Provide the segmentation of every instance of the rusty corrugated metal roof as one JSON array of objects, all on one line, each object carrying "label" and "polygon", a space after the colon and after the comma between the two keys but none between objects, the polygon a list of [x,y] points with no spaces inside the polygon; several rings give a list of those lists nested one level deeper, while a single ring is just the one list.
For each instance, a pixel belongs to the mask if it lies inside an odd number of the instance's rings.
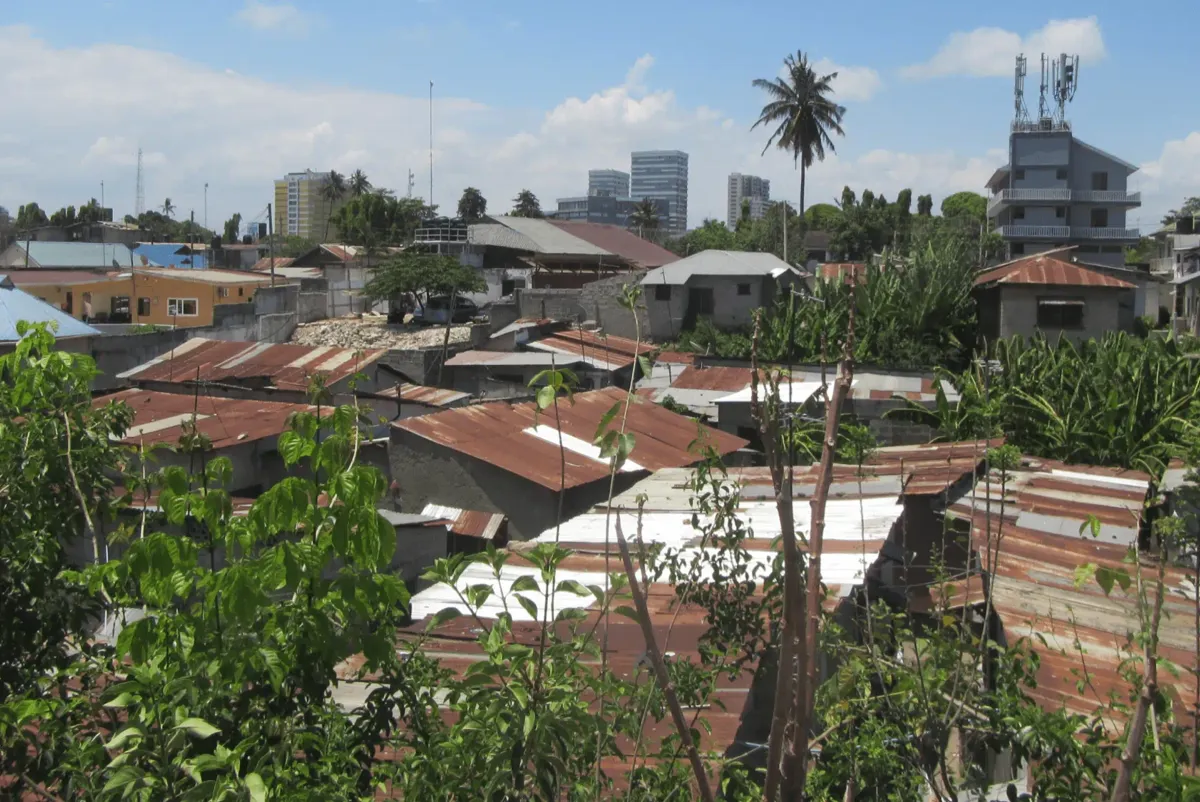
[{"label": "rusty corrugated metal roof", "polygon": [[406,383],[402,383],[396,386],[379,391],[379,395],[397,399],[402,402],[412,402],[425,405],[449,408],[455,406],[471,397],[469,393],[448,389]]},{"label": "rusty corrugated metal roof", "polygon": [[546,220],[550,224],[567,233],[642,268],[654,268],[679,260],[679,256],[667,249],[646,240],[619,226],[577,221]]},{"label": "rusty corrugated metal roof", "polygon": [[[936,401],[936,378],[930,375],[918,376],[880,371],[855,371],[850,398],[866,400],[892,400],[898,397],[918,402],[931,403]],[[711,366],[705,367],[687,366],[671,383],[671,389],[723,391],[733,393],[743,390],[751,384],[752,368],[739,366]],[[821,371],[811,366],[794,366],[789,375],[793,383],[814,382],[822,380]],[[957,400],[958,394],[951,384],[944,383],[943,388],[949,401]],[[832,383],[837,371],[831,367],[826,373],[826,380]],[[656,394],[661,397],[670,391],[663,391]],[[783,370],[782,366],[775,366],[771,369]]]},{"label": "rusty corrugated metal roof", "polygon": [[1040,285],[1094,287],[1118,289],[1133,289],[1134,285],[1101,272],[1045,254],[1041,254],[1022,259],[987,271],[978,276],[974,283],[976,287],[991,284],[1016,285]]},{"label": "rusty corrugated metal roof", "polygon": [[127,403],[134,413],[134,420],[121,442],[134,445],[176,444],[182,433],[182,425],[196,416],[196,431],[209,438],[214,450],[239,444],[279,436],[287,427],[287,421],[293,413],[304,411],[315,412],[316,408],[306,404],[260,401],[141,390],[135,388],[94,399],[93,406],[101,406],[113,401]]},{"label": "rusty corrugated metal roof", "polygon": [[[1108,596],[1093,579],[1076,584],[1076,569],[1090,563],[1136,572],[1125,560],[1139,537],[1151,477],[1138,472],[1028,458],[1004,479],[994,470],[947,510],[949,516],[967,525],[994,605],[1009,643],[1027,636],[1041,657],[1033,698],[1046,707],[1088,715],[1107,702],[1111,693],[1126,694],[1130,688],[1121,675],[1121,663],[1141,652],[1135,638],[1141,621],[1136,596],[1115,586]],[[1174,695],[1177,712],[1182,715],[1195,698],[1196,678],[1189,670],[1195,666],[1196,590],[1193,578],[1179,568],[1167,567],[1163,620],[1160,629],[1160,655],[1182,667],[1180,674],[1165,691]],[[1143,581],[1153,582],[1157,571],[1149,565],[1143,567]],[[1093,536],[1090,521],[1099,523],[1099,536]],[[1109,726],[1120,727],[1121,721],[1108,721]]]},{"label": "rusty corrugated metal roof", "polygon": [[254,271],[265,272],[269,273],[273,266],[276,269],[291,266],[295,259],[294,257],[269,257],[261,257],[250,269]]},{"label": "rusty corrugated metal roof", "polygon": [[421,514],[446,521],[451,532],[455,534],[487,540],[493,540],[504,531],[507,521],[503,514],[472,510],[430,503],[423,510]]},{"label": "rusty corrugated metal roof", "polygon": [[118,375],[134,382],[145,381],[184,383],[198,381],[236,384],[247,379],[266,379],[271,386],[281,389],[305,390],[311,375],[322,374],[330,386],[346,378],[382,357],[387,352],[382,349],[361,350],[328,346],[309,346],[286,343],[225,341],[194,338],[148,362]]},{"label": "rusty corrugated metal roof", "polygon": [[[692,464],[699,456],[688,448],[699,435],[696,422],[654,404],[643,402],[626,403],[626,393],[617,387],[575,394],[573,402],[563,398],[557,403],[566,460],[565,478],[562,474],[555,409],[535,415],[534,403],[510,404],[501,402],[481,404],[398,421],[391,425],[424,439],[479,459],[556,491],[564,484],[569,488],[606,478],[609,474],[608,461],[598,456],[598,448],[592,445],[597,426],[608,410],[619,403],[627,413],[626,431],[635,435],[636,447],[624,470],[657,469]],[[723,432],[706,430],[707,442],[724,455],[747,445],[746,441]],[[618,414],[611,427],[619,428],[623,415]]]},{"label": "rusty corrugated metal roof", "polygon": [[528,348],[540,351],[551,351],[578,357],[600,369],[617,370],[631,366],[639,355],[650,355],[655,349],[653,345],[614,335],[600,334],[580,329],[556,332],[526,344]]}]

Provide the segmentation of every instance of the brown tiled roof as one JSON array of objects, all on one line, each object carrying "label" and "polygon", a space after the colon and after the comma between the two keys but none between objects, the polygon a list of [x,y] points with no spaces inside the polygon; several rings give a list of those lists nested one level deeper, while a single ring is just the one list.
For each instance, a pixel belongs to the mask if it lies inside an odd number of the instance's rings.
[{"label": "brown tiled roof", "polygon": [[143,381],[170,382],[220,382],[235,383],[240,380],[266,378],[274,388],[303,391],[308,385],[309,377],[314,374],[324,374],[328,385],[342,380],[382,357],[385,349],[359,350],[339,347],[214,340],[194,338],[142,365],[120,374],[119,378],[127,378],[134,382]]},{"label": "brown tiled roof", "polygon": [[[570,488],[609,477],[609,460],[598,457],[598,450],[591,446],[601,419],[616,404],[626,405],[626,392],[616,387],[575,394],[572,401],[561,399],[556,413],[561,422],[561,432],[569,438],[565,456],[565,478],[562,474],[562,455],[556,440],[555,413],[545,412],[536,415],[536,426],[551,433],[544,439],[531,431],[535,425],[534,403],[509,404],[501,402],[476,405],[393,422],[395,428],[488,463],[556,491],[563,485]],[[649,402],[628,403],[626,431],[635,435],[636,445],[625,470],[655,470],[693,464],[699,456],[689,448],[699,435],[695,421]],[[706,441],[724,455],[744,447],[747,441],[724,432],[709,430]],[[614,420],[613,426],[619,426],[625,409]]]},{"label": "brown tiled roof", "polygon": [[680,256],[654,243],[650,242],[619,226],[595,223],[568,221],[548,220],[549,223],[567,233],[643,268],[655,268],[679,260]]},{"label": "brown tiled roof", "polygon": [[286,429],[289,416],[300,411],[315,412],[316,408],[305,404],[260,401],[130,389],[93,400],[93,406],[102,406],[111,401],[125,402],[134,412],[132,428],[127,432],[122,442],[135,445],[139,443],[172,445],[177,443],[182,433],[182,425],[196,416],[196,430],[210,439],[214,450],[242,443],[276,437]]},{"label": "brown tiled roof", "polygon": [[1012,262],[987,271],[977,276],[974,283],[976,287],[993,284],[1014,285],[1036,285],[1096,287],[1119,289],[1133,289],[1134,285],[1101,272],[1045,254],[1041,254]]}]

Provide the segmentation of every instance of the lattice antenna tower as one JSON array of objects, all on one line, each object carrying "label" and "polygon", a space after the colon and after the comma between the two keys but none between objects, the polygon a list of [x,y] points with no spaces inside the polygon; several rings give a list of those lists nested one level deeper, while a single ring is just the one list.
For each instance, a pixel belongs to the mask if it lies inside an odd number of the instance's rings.
[{"label": "lattice antenna tower", "polygon": [[1018,124],[1028,123],[1028,113],[1025,103],[1024,95],[1025,95],[1024,85],[1027,72],[1027,58],[1021,54],[1016,57],[1016,62],[1014,78],[1014,122]]},{"label": "lattice antenna tower", "polygon": [[410,198],[412,197],[415,181],[415,176],[412,170],[408,170],[407,191],[407,197]]},{"label": "lattice antenna tower", "polygon": [[136,190],[135,209],[135,217],[140,218],[145,210],[145,199],[143,169],[143,152],[139,146],[137,154]]},{"label": "lattice antenna tower", "polygon": [[1050,65],[1047,56],[1043,53],[1041,56],[1041,76],[1039,94],[1039,98],[1038,117],[1039,121],[1049,117],[1049,109],[1047,101],[1047,93],[1049,88],[1050,78]]},{"label": "lattice antenna tower", "polygon": [[1062,53],[1053,64],[1053,91],[1056,104],[1056,120],[1061,123],[1065,121],[1065,105],[1073,99],[1078,86],[1079,55],[1072,56]]}]

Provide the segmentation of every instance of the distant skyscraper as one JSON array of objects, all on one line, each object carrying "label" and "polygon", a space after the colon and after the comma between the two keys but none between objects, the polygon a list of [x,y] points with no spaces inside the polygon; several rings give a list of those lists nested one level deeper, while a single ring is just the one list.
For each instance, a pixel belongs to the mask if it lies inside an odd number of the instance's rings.
[{"label": "distant skyscraper", "polygon": [[612,169],[596,169],[588,172],[588,196],[607,196],[621,198],[630,198],[630,173]]},{"label": "distant skyscraper", "polygon": [[727,199],[727,224],[730,229],[735,228],[741,216],[743,198],[749,202],[749,213],[752,220],[761,219],[770,205],[770,181],[756,176],[733,173],[728,176]]},{"label": "distant skyscraper", "polygon": [[662,230],[673,235],[683,234],[687,228],[688,182],[688,154],[680,151],[642,151],[631,153],[631,197],[635,202],[648,198],[662,200],[668,204],[668,218],[660,223]]},{"label": "distant skyscraper", "polygon": [[334,231],[326,225],[334,207],[330,201],[322,196],[321,190],[329,180],[330,173],[307,171],[290,173],[282,179],[275,181],[275,233],[290,236],[296,236],[315,241],[321,240],[327,230]]}]

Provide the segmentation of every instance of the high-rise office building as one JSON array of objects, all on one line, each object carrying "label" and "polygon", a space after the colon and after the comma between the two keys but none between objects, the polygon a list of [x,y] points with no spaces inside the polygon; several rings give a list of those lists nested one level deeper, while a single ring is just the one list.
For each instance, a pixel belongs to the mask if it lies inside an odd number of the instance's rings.
[{"label": "high-rise office building", "polygon": [[307,171],[290,173],[282,179],[275,181],[274,228],[276,233],[288,236],[296,236],[315,241],[323,239],[328,231],[332,231],[327,222],[336,205],[322,195],[322,190],[329,181],[330,173]]},{"label": "high-rise office building", "polygon": [[[635,230],[630,221],[636,202],[627,197],[617,197],[600,194],[593,194],[586,196],[570,197],[557,199],[557,210],[548,215],[555,219],[570,221],[599,223],[618,226],[631,230]],[[666,202],[656,198],[651,201],[660,220],[665,221],[668,215],[668,207]]]},{"label": "high-rise office building", "polygon": [[630,198],[630,173],[612,169],[596,169],[588,172],[588,196],[606,196],[620,198]]},{"label": "high-rise office building", "polygon": [[730,229],[736,228],[737,223],[741,217],[743,200],[748,201],[750,219],[754,220],[761,219],[770,205],[770,181],[757,176],[733,173],[728,176],[727,199],[727,224]]},{"label": "high-rise office building", "polygon": [[687,231],[688,177],[688,154],[680,151],[666,151],[657,150],[633,152],[631,158],[631,198],[636,202],[647,198],[663,200],[667,203],[668,218],[660,222],[661,230],[672,235],[679,235]]}]

